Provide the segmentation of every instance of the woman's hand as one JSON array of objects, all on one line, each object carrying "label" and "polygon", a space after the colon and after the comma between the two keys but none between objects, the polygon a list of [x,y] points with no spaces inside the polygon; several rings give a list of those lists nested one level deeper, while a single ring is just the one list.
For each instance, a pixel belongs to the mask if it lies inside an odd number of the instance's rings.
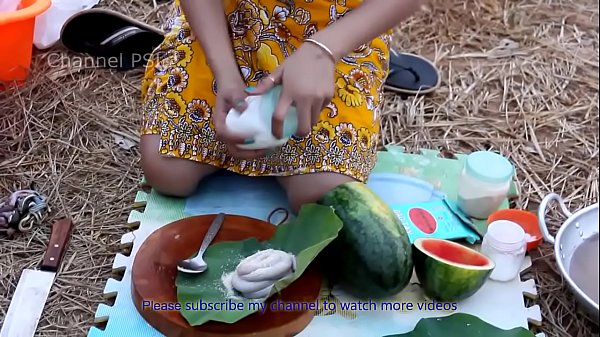
[{"label": "woman's hand", "polygon": [[300,137],[305,137],[311,132],[312,126],[319,121],[321,112],[330,102],[334,94],[334,79],[335,61],[319,47],[310,43],[304,43],[290,56],[268,77],[264,79],[251,91],[246,91],[250,95],[259,95],[263,94],[275,86],[281,84],[282,88],[280,99],[275,109],[272,121],[272,134],[279,139],[283,138],[283,123],[290,106],[294,104],[298,113],[298,127],[296,135]]},{"label": "woman's hand", "polygon": [[228,112],[233,108],[241,113],[248,107],[245,98],[248,96],[245,90],[247,88],[240,75],[236,74],[227,78],[217,79],[217,92],[216,101],[214,109],[213,120],[217,139],[221,140],[227,145],[229,153],[236,158],[245,159],[250,159],[258,157],[265,153],[261,150],[243,150],[236,146],[243,143],[245,138],[233,133],[228,130],[225,123]]},{"label": "woman's hand", "polygon": [[244,100],[248,95],[244,92],[246,86],[240,74],[228,32],[228,26],[225,16],[224,5],[222,1],[207,1],[181,0],[181,5],[188,21],[205,54],[208,63],[217,81],[218,92],[212,118],[215,126],[217,138],[227,144],[229,153],[237,158],[247,159],[260,156],[263,152],[241,150],[235,145],[242,143],[244,139],[229,132],[224,124],[227,114],[231,108],[236,107],[240,112],[246,109],[246,104]]}]

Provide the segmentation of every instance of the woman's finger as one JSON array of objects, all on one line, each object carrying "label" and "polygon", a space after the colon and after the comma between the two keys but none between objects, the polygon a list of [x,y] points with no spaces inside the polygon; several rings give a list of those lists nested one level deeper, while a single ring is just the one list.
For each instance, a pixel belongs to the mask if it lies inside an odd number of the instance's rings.
[{"label": "woman's finger", "polygon": [[246,89],[246,93],[249,95],[261,95],[267,92],[277,85],[282,83],[281,82],[282,75],[283,73],[281,65],[271,74],[264,78],[259,82],[257,86],[251,89]]},{"label": "woman's finger", "polygon": [[214,110],[213,111],[212,118],[214,125],[216,133],[216,138],[219,140],[223,140],[226,132],[225,124],[226,114],[227,108],[225,104],[223,99],[217,98]]},{"label": "woman's finger", "polygon": [[298,102],[296,102],[297,115],[298,119],[298,127],[296,133],[297,136],[302,137],[306,137],[310,132],[312,128],[312,114],[313,103],[307,100],[301,100]]},{"label": "woman's finger", "polygon": [[327,99],[325,99],[322,101],[321,110],[323,110],[328,107],[331,102],[331,98]]},{"label": "woman's finger", "polygon": [[223,124],[220,133],[221,131],[221,137],[218,139],[226,143],[231,144],[242,144],[246,140],[246,136],[240,135],[230,131],[227,127],[224,121]]},{"label": "woman's finger", "polygon": [[327,105],[325,102],[327,101],[325,100],[316,100],[312,107],[311,122],[311,128],[318,123],[321,118],[321,113]]},{"label": "woman's finger", "polygon": [[238,148],[236,145],[231,145],[229,146],[228,147],[228,151],[234,158],[249,160],[264,156],[265,152],[265,150],[247,150]]},{"label": "woman's finger", "polygon": [[[248,107],[248,103],[246,101],[247,95],[248,94],[244,91],[241,92],[233,95],[225,99],[228,106],[232,108],[241,113],[245,111]],[[229,108],[226,112],[226,115],[229,111]]]},{"label": "woman's finger", "polygon": [[246,139],[246,137],[239,135],[229,131],[230,130],[224,130],[222,138],[221,138],[223,142],[225,142],[229,144],[243,144]]},{"label": "woman's finger", "polygon": [[242,90],[241,93],[233,95],[224,99],[225,103],[222,105],[226,108],[217,109],[217,113],[215,121],[215,128],[219,131],[219,135],[218,139],[224,142],[229,143],[235,144],[244,142],[245,138],[244,136],[235,134],[228,129],[226,125],[226,120],[227,116],[231,109],[234,109],[242,114],[246,110],[248,105],[245,99],[247,96]]},{"label": "woman's finger", "polygon": [[292,100],[287,93],[283,91],[276,106],[275,110],[272,117],[272,133],[275,137],[279,139],[283,138],[283,126],[285,118],[292,103]]}]

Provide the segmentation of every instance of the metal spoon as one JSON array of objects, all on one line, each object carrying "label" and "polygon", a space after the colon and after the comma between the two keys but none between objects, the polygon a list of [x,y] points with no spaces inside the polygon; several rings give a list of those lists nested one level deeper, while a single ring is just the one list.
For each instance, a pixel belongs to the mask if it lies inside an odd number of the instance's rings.
[{"label": "metal spoon", "polygon": [[203,259],[203,255],[205,251],[208,247],[218,232],[224,221],[225,215],[224,213],[219,213],[209,228],[207,233],[204,239],[198,252],[196,257],[188,259],[181,261],[178,265],[178,270],[185,273],[202,273],[208,268],[207,264]]}]

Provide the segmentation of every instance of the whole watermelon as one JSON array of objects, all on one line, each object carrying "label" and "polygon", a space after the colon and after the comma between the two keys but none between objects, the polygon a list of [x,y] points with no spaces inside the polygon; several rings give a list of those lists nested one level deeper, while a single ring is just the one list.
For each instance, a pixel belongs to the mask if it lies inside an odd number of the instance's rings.
[{"label": "whole watermelon", "polygon": [[333,208],[343,224],[338,237],[322,252],[329,278],[354,296],[363,299],[373,299],[382,298],[394,295],[403,290],[408,284],[413,272],[412,247],[407,233],[392,209],[365,184],[358,182],[350,182],[338,186],[323,196],[319,203]]}]

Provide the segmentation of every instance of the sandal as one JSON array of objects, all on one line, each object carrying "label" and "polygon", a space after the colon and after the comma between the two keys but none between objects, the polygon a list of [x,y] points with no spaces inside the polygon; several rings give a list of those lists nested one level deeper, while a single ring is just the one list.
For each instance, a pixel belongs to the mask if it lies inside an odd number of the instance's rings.
[{"label": "sandal", "polygon": [[68,49],[74,52],[86,54],[101,59],[99,62],[103,67],[116,69],[121,71],[133,69],[146,64],[152,52],[163,42],[164,32],[156,28],[128,17],[115,11],[104,9],[89,9],[80,12],[70,17],[61,30],[61,43]]},{"label": "sandal", "polygon": [[390,66],[389,73],[383,88],[402,94],[414,95],[431,93],[439,87],[441,82],[439,72],[435,65],[430,61],[420,56],[408,53],[399,53],[391,48],[390,55]]}]

